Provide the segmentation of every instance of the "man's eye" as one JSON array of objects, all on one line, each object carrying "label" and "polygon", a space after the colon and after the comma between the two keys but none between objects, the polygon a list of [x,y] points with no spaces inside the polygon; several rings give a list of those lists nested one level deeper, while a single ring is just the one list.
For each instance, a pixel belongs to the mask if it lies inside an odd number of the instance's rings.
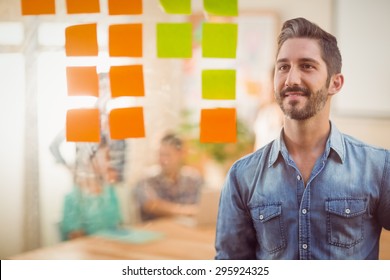
[{"label": "man's eye", "polygon": [[303,63],[302,68],[306,70],[314,69],[314,67],[312,65],[308,64],[304,64]]},{"label": "man's eye", "polygon": [[278,69],[281,71],[285,71],[288,70],[288,65],[281,65],[281,67],[280,65]]}]

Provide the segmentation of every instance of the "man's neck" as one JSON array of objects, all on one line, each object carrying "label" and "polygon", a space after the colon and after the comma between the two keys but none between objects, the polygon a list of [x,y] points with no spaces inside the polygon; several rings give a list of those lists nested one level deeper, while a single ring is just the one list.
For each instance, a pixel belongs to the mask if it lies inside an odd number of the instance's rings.
[{"label": "man's neck", "polygon": [[326,146],[326,142],[330,132],[330,124],[328,119],[317,119],[313,118],[305,121],[299,121],[288,119],[285,120],[284,133],[284,140],[288,151],[298,168],[303,178],[306,187],[315,164],[318,159],[323,153]]},{"label": "man's neck", "polygon": [[308,120],[300,121],[289,119],[285,119],[284,132],[284,139],[287,148],[290,154],[304,154],[308,153],[310,154],[317,153],[321,154],[325,148],[326,142],[330,132],[330,123],[328,119],[318,119],[312,118]]}]

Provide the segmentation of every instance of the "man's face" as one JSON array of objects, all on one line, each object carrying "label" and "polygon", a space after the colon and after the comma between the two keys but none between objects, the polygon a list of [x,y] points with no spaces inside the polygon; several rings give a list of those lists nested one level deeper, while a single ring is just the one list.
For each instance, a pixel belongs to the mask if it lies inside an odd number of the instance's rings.
[{"label": "man's face", "polygon": [[181,150],[176,149],[173,145],[167,144],[162,144],[160,148],[159,157],[159,162],[161,166],[164,173],[168,173],[169,174],[178,172],[180,168],[182,160],[182,154]]},{"label": "man's face", "polygon": [[321,56],[321,50],[317,41],[312,39],[302,38],[296,38],[292,39],[288,39],[282,46],[277,57],[274,79],[274,83],[275,97],[279,105],[286,116],[292,119],[299,120],[305,120],[311,118],[323,109],[328,99],[328,79],[327,67]]}]

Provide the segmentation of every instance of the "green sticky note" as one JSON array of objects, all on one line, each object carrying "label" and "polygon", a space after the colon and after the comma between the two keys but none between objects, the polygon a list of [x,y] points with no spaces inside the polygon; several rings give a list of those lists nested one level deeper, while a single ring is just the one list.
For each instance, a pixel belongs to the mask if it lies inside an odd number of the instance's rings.
[{"label": "green sticky note", "polygon": [[203,23],[202,53],[203,57],[216,58],[235,58],[236,56],[238,28],[237,24],[227,23],[223,24],[219,23]]},{"label": "green sticky note", "polygon": [[191,0],[160,0],[160,4],[166,13],[171,14],[191,14]]},{"label": "green sticky note", "polygon": [[192,58],[192,27],[191,23],[157,23],[157,56],[160,58]]},{"label": "green sticky note", "polygon": [[215,15],[228,16],[238,16],[238,0],[204,0],[204,8],[207,13]]},{"label": "green sticky note", "polygon": [[202,70],[202,98],[207,99],[220,99],[231,100],[236,98],[236,70]]}]

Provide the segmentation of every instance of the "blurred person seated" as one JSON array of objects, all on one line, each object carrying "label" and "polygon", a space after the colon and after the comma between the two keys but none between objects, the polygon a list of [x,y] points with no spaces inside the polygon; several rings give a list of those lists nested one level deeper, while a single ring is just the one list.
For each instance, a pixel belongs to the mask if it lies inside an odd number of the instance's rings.
[{"label": "blurred person seated", "polygon": [[159,165],[150,168],[145,177],[137,185],[135,189],[135,196],[140,206],[140,214],[142,221],[150,220],[162,217],[183,216],[191,216],[196,214],[200,191],[204,181],[198,171],[193,168],[184,165],[184,150],[182,140],[174,134],[168,134],[161,139],[159,153]]},{"label": "blurred person seated", "polygon": [[114,184],[120,179],[118,171],[110,164],[110,149],[104,137],[100,144],[86,143],[77,143],[76,147],[76,160],[74,168],[67,164],[65,160],[58,159],[60,155],[59,150],[55,148],[55,144],[51,146],[52,153],[57,156],[57,161],[63,163],[72,171],[74,178],[74,185],[72,191],[65,196],[63,208],[62,220],[60,224],[60,228],[62,240],[67,240],[95,233],[101,230],[107,230],[119,228],[122,222],[122,215]]}]

